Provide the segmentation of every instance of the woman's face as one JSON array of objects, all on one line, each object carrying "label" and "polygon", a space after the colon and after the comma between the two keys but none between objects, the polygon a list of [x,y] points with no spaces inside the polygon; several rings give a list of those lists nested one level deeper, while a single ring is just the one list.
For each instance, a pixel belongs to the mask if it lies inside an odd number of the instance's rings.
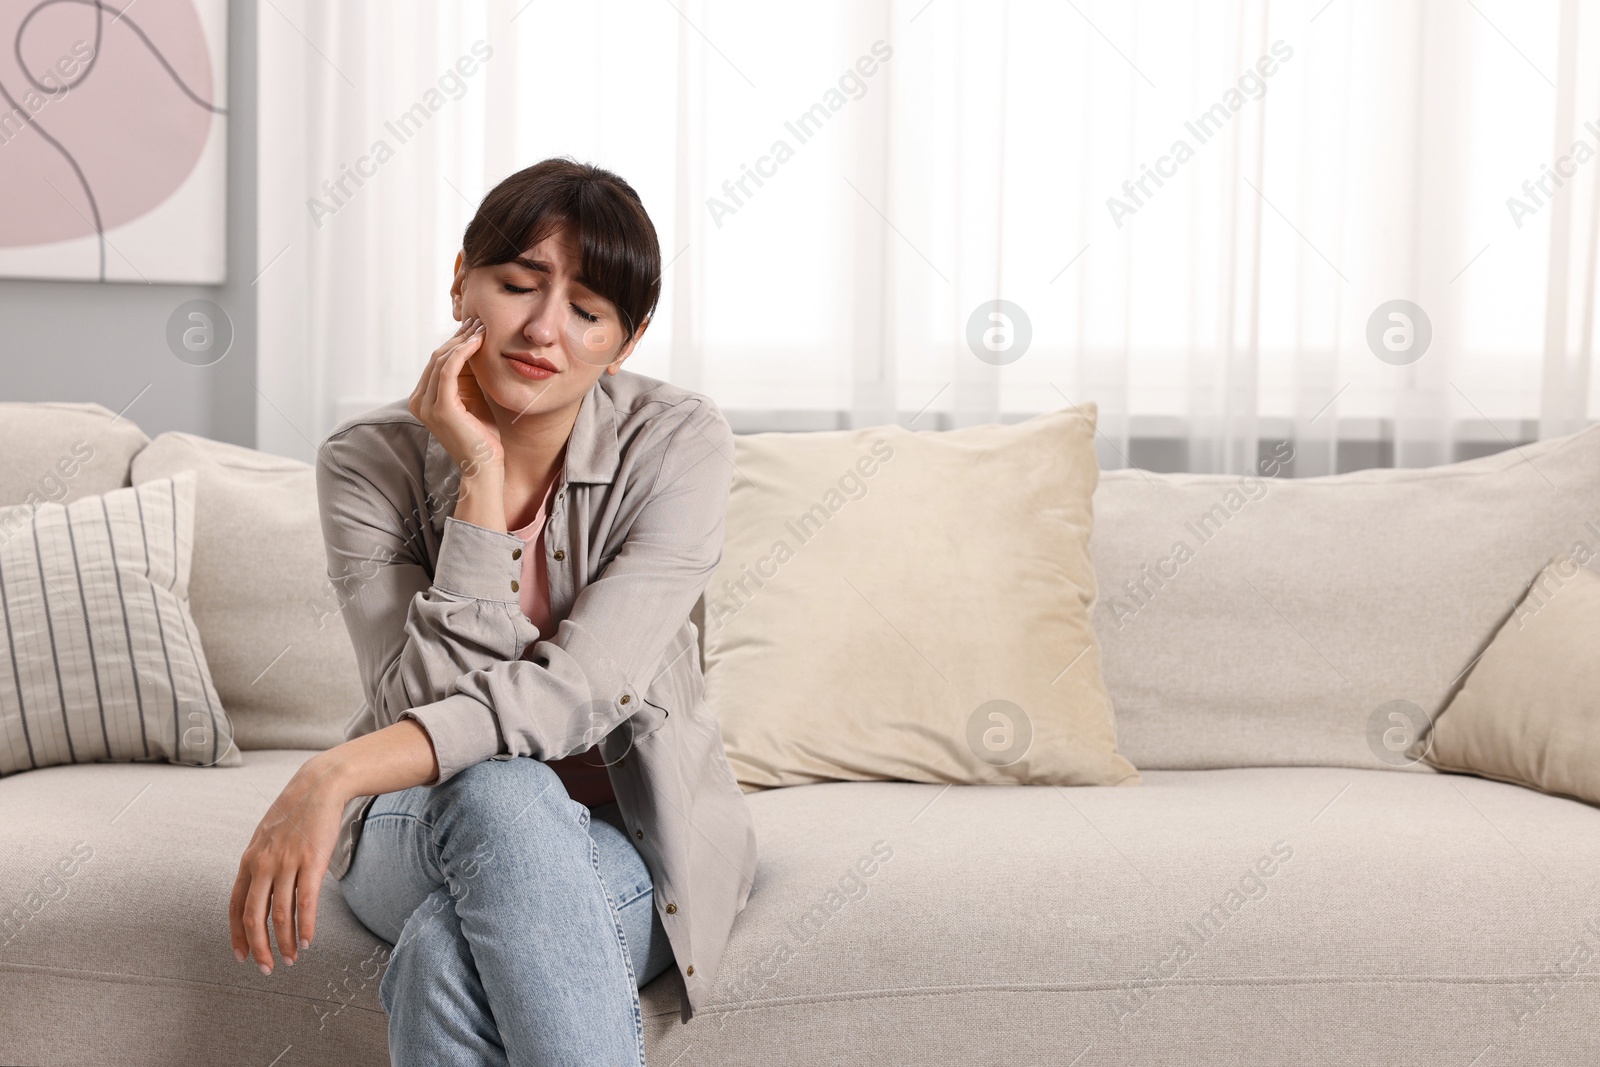
[{"label": "woman's face", "polygon": [[603,372],[615,374],[644,332],[644,323],[625,346],[621,342],[625,331],[615,306],[577,280],[582,252],[564,227],[523,252],[517,261],[462,270],[463,255],[459,253],[451,292],[455,319],[476,315],[485,325],[484,343],[467,361],[486,397],[499,407],[518,415],[561,410],[580,402]]}]

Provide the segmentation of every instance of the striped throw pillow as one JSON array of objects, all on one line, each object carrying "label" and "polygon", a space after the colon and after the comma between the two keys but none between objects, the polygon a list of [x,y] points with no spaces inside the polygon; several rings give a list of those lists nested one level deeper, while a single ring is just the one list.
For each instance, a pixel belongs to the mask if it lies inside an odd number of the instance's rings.
[{"label": "striped throw pillow", "polygon": [[0,776],[59,764],[154,760],[201,766],[238,766],[243,762],[215,689],[188,605],[196,483],[191,471],[63,504],[48,503],[8,513],[0,528]]}]

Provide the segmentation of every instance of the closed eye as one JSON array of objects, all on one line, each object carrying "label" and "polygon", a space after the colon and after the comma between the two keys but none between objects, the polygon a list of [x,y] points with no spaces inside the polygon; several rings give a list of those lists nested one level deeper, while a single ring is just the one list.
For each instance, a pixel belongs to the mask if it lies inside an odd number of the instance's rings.
[{"label": "closed eye", "polygon": [[[587,312],[575,304],[571,304],[572,310],[585,320],[591,323],[597,322],[601,316]],[[518,294],[523,294],[536,291],[532,288],[519,287],[508,283],[502,283],[505,291]]]}]

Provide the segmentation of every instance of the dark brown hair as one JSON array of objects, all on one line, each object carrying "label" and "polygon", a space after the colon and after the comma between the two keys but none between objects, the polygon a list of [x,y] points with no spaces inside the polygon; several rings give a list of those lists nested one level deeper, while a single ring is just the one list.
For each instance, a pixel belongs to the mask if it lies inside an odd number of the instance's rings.
[{"label": "dark brown hair", "polygon": [[581,250],[578,280],[617,307],[625,329],[624,344],[633,337],[639,324],[653,312],[660,294],[661,260],[657,234],[634,188],[611,171],[564,157],[543,160],[504,179],[485,196],[463,235],[463,268],[469,269],[509,262],[560,228],[567,227]]}]

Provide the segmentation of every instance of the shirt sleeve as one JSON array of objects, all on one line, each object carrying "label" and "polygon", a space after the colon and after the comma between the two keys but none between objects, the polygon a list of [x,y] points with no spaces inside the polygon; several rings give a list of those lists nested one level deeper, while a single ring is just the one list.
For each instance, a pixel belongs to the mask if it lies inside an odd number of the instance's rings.
[{"label": "shirt sleeve", "polygon": [[405,513],[404,470],[421,469],[422,455],[407,455],[408,442],[357,430],[328,440],[319,448],[316,477],[330,582],[356,656],[368,707],[347,726],[346,739],[393,724],[404,710],[444,698],[461,672],[519,655],[538,632],[516,604],[498,595],[483,596],[488,561],[505,559],[503,588],[522,570],[510,551],[523,545],[519,539],[448,518],[431,578],[423,530],[435,501],[422,502]]},{"label": "shirt sleeve", "polygon": [[558,759],[589,747],[646,706],[642,694],[668,665],[660,662],[720,560],[733,460],[732,432],[713,404],[703,400],[663,416],[654,437],[632,442],[661,458],[641,466],[642,504],[620,510],[633,516],[622,545],[600,575],[579,591],[567,615],[550,634],[540,634],[523,613],[510,582],[521,575],[520,537],[447,518],[433,575],[429,579],[425,549],[389,501],[324,445],[317,464],[331,577],[360,569],[359,591],[343,607],[378,728],[409,716],[429,733],[440,770],[434,786],[487,757]]}]

